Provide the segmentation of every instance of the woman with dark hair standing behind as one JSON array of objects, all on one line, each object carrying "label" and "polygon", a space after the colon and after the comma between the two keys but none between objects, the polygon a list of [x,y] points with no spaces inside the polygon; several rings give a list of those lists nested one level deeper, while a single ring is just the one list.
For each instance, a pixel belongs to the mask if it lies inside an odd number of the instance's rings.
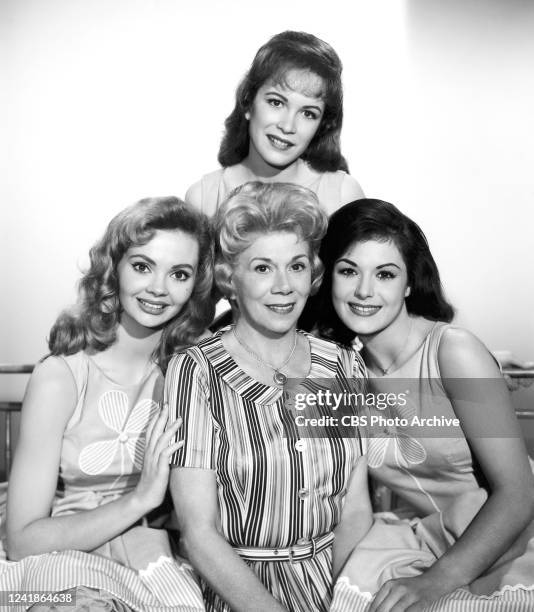
[{"label": "woman with dark hair standing behind", "polygon": [[340,151],[340,135],[343,117],[341,71],[341,61],[330,45],[309,33],[286,31],[274,36],[258,51],[248,72],[237,89],[235,108],[225,122],[225,130],[217,159],[223,168],[205,176],[188,190],[185,200],[211,216],[234,188],[248,181],[259,180],[266,182],[291,182],[308,188],[315,192],[323,209],[329,214],[346,203],[364,196],[358,183],[348,173],[347,164]]},{"label": "woman with dark hair standing behind", "polygon": [[406,428],[401,424],[380,426],[369,443],[369,472],[374,479],[388,486],[411,510],[412,521],[377,518],[368,535],[356,546],[337,584],[333,610],[384,612],[417,612],[443,596],[436,610],[531,610],[534,604],[533,553],[524,551],[533,544],[534,483],[525,448],[504,381],[492,356],[474,335],[450,324],[454,311],[443,296],[439,273],[421,228],[392,205],[379,200],[365,199],[345,206],[333,215],[320,251],[326,274],[320,291],[318,327],[321,335],[349,345],[357,334],[374,391],[413,390],[406,401],[398,401],[385,416],[420,424],[426,419],[458,419],[458,427]]}]

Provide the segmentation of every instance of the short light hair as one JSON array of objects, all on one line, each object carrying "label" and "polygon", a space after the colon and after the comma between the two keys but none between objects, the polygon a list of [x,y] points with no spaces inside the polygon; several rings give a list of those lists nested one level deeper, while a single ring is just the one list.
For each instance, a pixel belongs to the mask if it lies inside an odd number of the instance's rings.
[{"label": "short light hair", "polygon": [[232,297],[231,278],[238,256],[252,244],[259,234],[265,234],[277,232],[294,232],[301,240],[309,244],[312,279],[311,295],[317,291],[322,280],[323,266],[318,254],[322,237],[325,235],[328,222],[327,214],[321,209],[316,195],[308,189],[291,183],[265,183],[254,181],[243,184],[232,192],[218,210],[214,219],[216,246],[215,281],[219,290],[227,297]]}]

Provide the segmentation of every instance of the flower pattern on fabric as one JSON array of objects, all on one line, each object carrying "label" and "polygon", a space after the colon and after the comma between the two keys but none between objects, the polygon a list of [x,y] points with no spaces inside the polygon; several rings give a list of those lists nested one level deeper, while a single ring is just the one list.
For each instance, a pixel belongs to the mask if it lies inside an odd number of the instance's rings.
[{"label": "flower pattern on fabric", "polygon": [[[144,433],[149,422],[159,410],[159,405],[151,399],[144,399],[138,402],[130,412],[128,395],[124,391],[112,390],[103,394],[98,403],[98,413],[105,425],[118,434],[114,439],[94,442],[84,447],[79,455],[79,468],[88,475],[96,475],[105,472],[109,467],[118,453],[120,453],[121,463],[121,475],[125,474],[126,470],[131,471],[132,464],[138,469],[142,468],[143,463],[145,440]],[[131,462],[127,464],[127,456]]]},{"label": "flower pattern on fabric", "polygon": [[[403,432],[396,428],[394,434],[386,427],[383,434],[378,437],[373,437],[369,439],[368,448],[368,464],[370,468],[378,468],[383,465],[386,455],[387,449],[391,442],[394,446],[394,454],[397,464],[401,467],[406,467],[423,463],[427,459],[427,454],[425,449],[418,440]],[[389,408],[392,414],[388,414],[386,418],[398,416],[401,419],[407,419],[409,423],[417,413],[415,404],[411,401],[407,401],[404,406],[398,405]]]}]

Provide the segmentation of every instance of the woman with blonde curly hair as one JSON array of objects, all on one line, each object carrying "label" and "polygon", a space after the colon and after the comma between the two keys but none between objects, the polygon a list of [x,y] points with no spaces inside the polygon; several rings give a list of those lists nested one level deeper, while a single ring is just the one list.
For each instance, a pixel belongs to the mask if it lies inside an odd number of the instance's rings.
[{"label": "woman with blonde curly hair", "polygon": [[357,524],[358,491],[367,484],[361,480],[364,445],[355,427],[348,439],[335,427],[318,438],[299,427],[288,396],[289,379],[302,379],[302,385],[322,385],[319,380],[352,379],[356,389],[362,388],[364,369],[356,353],[297,330],[297,321],[308,297],[320,283],[323,268],[318,257],[319,243],[326,229],[327,219],[312,191],[292,184],[251,182],[234,191],[215,216],[216,244],[216,281],[219,288],[235,306],[237,321],[172,359],[166,376],[166,396],[171,412],[183,418],[184,446],[173,456],[170,485],[187,556],[202,578],[206,609],[210,610],[314,612],[328,610],[334,575],[367,525]]},{"label": "woman with blonde curly hair", "polygon": [[49,343],[51,354],[35,368],[23,404],[20,434],[9,483],[7,532],[8,558],[21,561],[10,566],[0,577],[1,589],[17,590],[9,580],[24,574],[24,589],[49,590],[57,593],[56,603],[99,609],[166,610],[203,609],[199,588],[186,566],[173,559],[165,530],[147,528],[144,516],[162,504],[168,481],[170,456],[183,443],[171,441],[180,424],[177,420],[167,426],[168,412],[161,407],[162,372],[173,352],[196,341],[212,318],[212,242],[206,218],[175,197],[145,199],[118,214],[109,225],[102,239],[90,250],[90,268],[81,280],[78,305],[60,315],[51,331]]}]

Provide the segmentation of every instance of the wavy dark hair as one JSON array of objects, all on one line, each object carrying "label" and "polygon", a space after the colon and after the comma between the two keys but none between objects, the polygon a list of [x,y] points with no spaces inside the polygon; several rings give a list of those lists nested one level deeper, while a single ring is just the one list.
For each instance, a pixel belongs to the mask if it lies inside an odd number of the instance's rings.
[{"label": "wavy dark hair", "polygon": [[353,331],[347,328],[339,318],[334,309],[331,297],[333,268],[336,262],[354,243],[371,240],[392,241],[400,251],[407,270],[410,293],[405,299],[407,311],[411,314],[438,321],[450,322],[454,315],[454,309],[445,298],[438,269],[431,253],[426,237],[419,226],[390,203],[377,199],[366,198],[347,204],[334,213],[330,218],[328,229],[319,252],[325,268],[323,282],[307,313],[308,321],[312,311],[315,316],[315,323],[321,336],[349,345],[355,335]]},{"label": "wavy dark hair", "polygon": [[343,115],[343,98],[341,77],[342,71],[342,63],[333,48],[327,43],[309,33],[292,31],[285,31],[274,36],[258,50],[249,70],[237,88],[235,107],[225,122],[225,130],[219,150],[218,161],[224,167],[240,163],[249,153],[249,125],[244,113],[250,110],[259,88],[269,80],[279,84],[286,84],[287,72],[294,69],[309,71],[319,76],[323,80],[325,89],[323,96],[325,107],[319,128],[306,150],[301,157],[314,169],[321,172],[343,170],[348,172],[347,163],[340,151],[340,137]]},{"label": "wavy dark hair", "polygon": [[206,217],[176,197],[169,196],[143,199],[117,214],[109,224],[104,235],[90,250],[90,267],[79,282],[78,300],[76,305],[60,314],[50,332],[49,348],[52,355],[69,355],[85,349],[103,351],[114,343],[121,313],[119,298],[118,265],[129,247],[147,244],[158,230],[179,230],[195,238],[199,245],[199,264],[194,288],[191,296],[178,315],[165,325],[161,338],[153,356],[163,370],[175,351],[192,344],[211,322],[214,314],[214,302],[212,298],[213,278],[213,243],[209,223]]}]

